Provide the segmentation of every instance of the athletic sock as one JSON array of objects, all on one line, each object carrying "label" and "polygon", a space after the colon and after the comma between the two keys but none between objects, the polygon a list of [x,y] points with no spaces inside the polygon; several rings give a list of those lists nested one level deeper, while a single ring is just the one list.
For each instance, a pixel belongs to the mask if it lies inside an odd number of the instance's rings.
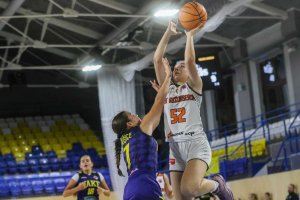
[{"label": "athletic sock", "polygon": [[219,188],[219,183],[216,181],[212,180],[210,181],[213,181],[214,185],[214,187],[212,191],[212,193],[216,194],[217,192],[218,194]]}]

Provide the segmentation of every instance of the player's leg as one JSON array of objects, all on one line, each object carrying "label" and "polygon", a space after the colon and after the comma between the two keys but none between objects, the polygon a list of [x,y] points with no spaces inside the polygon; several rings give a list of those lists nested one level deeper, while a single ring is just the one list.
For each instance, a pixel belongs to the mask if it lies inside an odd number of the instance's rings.
[{"label": "player's leg", "polygon": [[180,190],[181,181],[183,173],[184,172],[171,171],[170,174],[172,187],[174,192],[174,199],[179,200],[184,200],[183,196],[181,194],[181,188]]},{"label": "player's leg", "polygon": [[188,162],[185,169],[181,182],[181,190],[183,195],[187,197],[193,197],[205,194],[211,192],[215,193],[220,199],[225,200],[233,200],[233,196],[231,190],[227,187],[225,182],[222,176],[218,175],[213,177],[213,180],[204,179],[205,174],[211,161],[211,150],[209,144],[207,140],[200,140],[196,141],[192,141],[187,143],[185,148],[188,153]]},{"label": "player's leg", "polygon": [[180,190],[182,175],[185,168],[185,163],[183,159],[181,157],[181,153],[180,153],[182,146],[181,148],[182,145],[178,143],[169,143],[170,148],[169,163],[170,175],[171,179],[171,183],[174,193],[174,199],[179,200],[184,200],[183,196],[181,194],[181,188]]},{"label": "player's leg", "polygon": [[207,165],[204,161],[197,159],[193,159],[188,162],[182,177],[181,184],[181,192],[185,199],[186,198],[190,198],[203,195],[210,192],[214,191],[217,187],[218,185],[219,184],[215,181],[210,180],[202,178],[204,177],[207,170]]}]

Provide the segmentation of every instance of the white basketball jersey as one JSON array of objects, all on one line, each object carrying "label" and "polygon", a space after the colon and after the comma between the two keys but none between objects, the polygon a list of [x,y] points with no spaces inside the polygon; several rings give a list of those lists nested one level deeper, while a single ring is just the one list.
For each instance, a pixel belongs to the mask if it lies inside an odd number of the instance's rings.
[{"label": "white basketball jersey", "polygon": [[193,92],[192,88],[186,83],[178,87],[175,85],[170,85],[168,93],[165,101],[164,110],[165,128],[166,140],[169,142],[179,142],[203,138],[207,139],[205,132],[203,131],[203,127],[200,114],[200,109],[202,100],[202,96],[194,91]]}]

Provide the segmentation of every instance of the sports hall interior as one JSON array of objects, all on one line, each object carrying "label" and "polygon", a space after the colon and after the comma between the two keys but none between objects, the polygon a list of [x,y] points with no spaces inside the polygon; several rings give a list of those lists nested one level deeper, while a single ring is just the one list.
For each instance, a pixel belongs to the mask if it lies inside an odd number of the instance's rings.
[{"label": "sports hall interior", "polygon": [[[62,194],[71,177],[79,170],[80,157],[86,154],[90,156],[94,164],[94,170],[102,173],[112,193],[110,197],[101,196],[101,199],[120,200],[127,178],[118,176],[115,164],[114,143],[116,137],[111,128],[112,117],[120,111],[127,110],[142,116],[149,111],[154,101],[156,93],[149,81],[156,79],[153,63],[153,54],[172,17],[160,17],[154,15],[157,10],[167,8],[178,9],[189,1],[185,0],[148,1],[132,0],[0,0],[0,121],[0,199],[32,199],[36,200],[53,199],[75,199],[76,197],[63,198]],[[201,110],[203,125],[212,149],[212,161],[206,176],[210,177],[215,174],[221,173],[226,179],[234,194],[235,199],[247,200],[250,193],[257,193],[259,200],[263,200],[266,192],[270,192],[274,200],[286,199],[288,184],[294,184],[300,190],[300,57],[300,0],[196,0],[205,7],[208,14],[208,20],[205,25],[194,38],[197,69],[203,81],[203,99]],[[183,33],[172,37],[166,51],[166,56],[172,66],[184,59],[185,35],[184,30],[179,23],[177,29]],[[165,141],[163,119],[153,135],[158,142],[158,170],[168,174],[169,145]],[[99,67],[94,71],[83,71],[84,66]]]}]

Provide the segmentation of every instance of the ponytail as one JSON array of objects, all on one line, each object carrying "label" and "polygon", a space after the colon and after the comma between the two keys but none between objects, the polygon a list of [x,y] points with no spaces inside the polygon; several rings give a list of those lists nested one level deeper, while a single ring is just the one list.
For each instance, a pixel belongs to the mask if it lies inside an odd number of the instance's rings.
[{"label": "ponytail", "polygon": [[116,163],[118,171],[119,176],[123,176],[124,178],[124,176],[120,168],[120,164],[121,152],[121,142],[120,138],[118,138],[114,141],[115,145],[115,153]]}]

